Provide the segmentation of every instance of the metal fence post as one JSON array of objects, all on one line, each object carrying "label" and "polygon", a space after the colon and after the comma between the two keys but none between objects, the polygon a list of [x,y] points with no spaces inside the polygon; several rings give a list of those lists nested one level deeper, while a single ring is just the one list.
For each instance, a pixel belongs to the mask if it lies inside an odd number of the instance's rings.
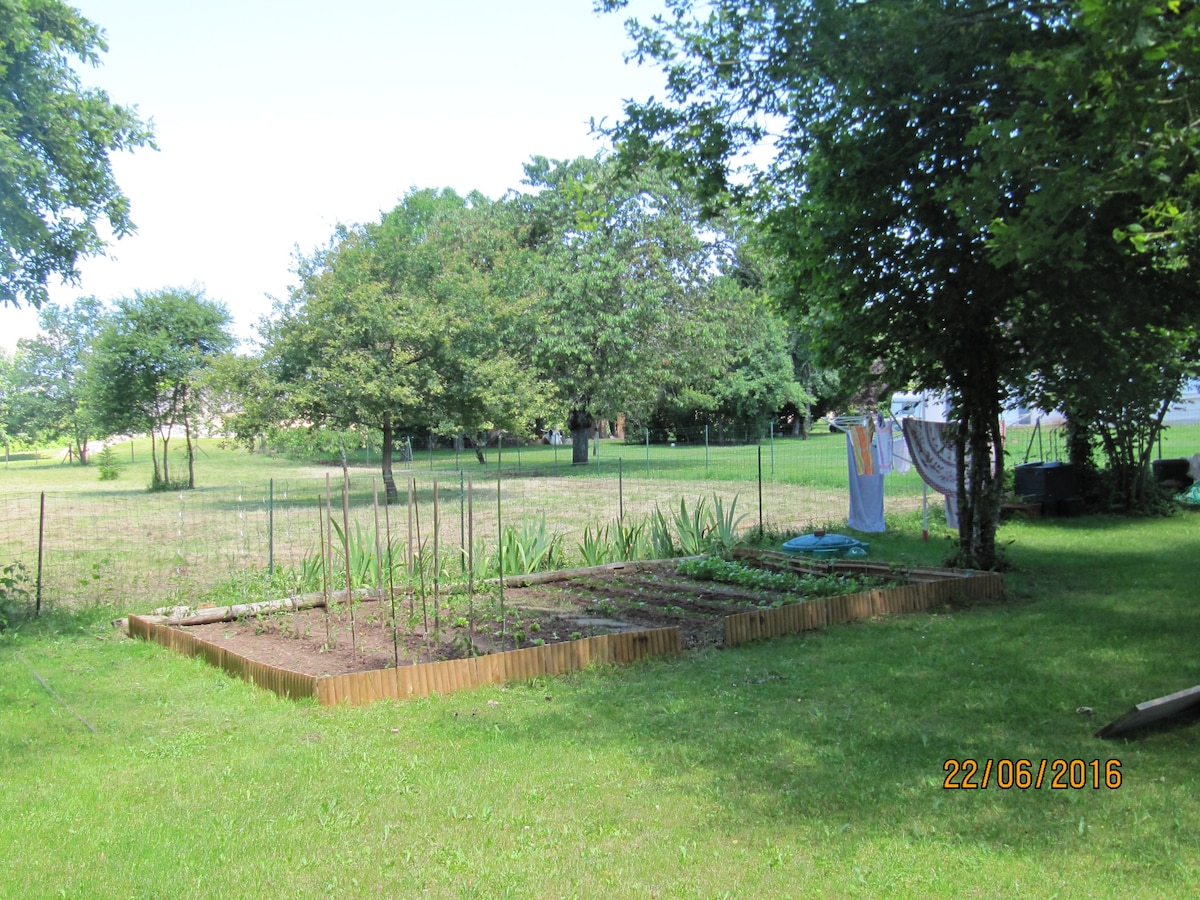
[{"label": "metal fence post", "polygon": [[273,528],[274,512],[274,480],[272,477],[269,481],[268,514],[268,573],[269,577],[273,577],[274,563]]},{"label": "metal fence post", "polygon": [[619,510],[619,520],[623,525],[623,458],[618,456],[618,488]]},{"label": "metal fence post", "polygon": [[38,555],[36,585],[36,595],[35,616],[39,616],[42,603],[43,579],[44,537],[45,509],[45,491],[41,491],[40,496],[39,529],[38,536]]},{"label": "metal fence post", "polygon": [[757,448],[757,452],[758,490],[759,524],[759,533],[760,539],[764,534],[763,503],[763,495],[762,486],[763,482],[762,475],[762,462],[761,443]]}]

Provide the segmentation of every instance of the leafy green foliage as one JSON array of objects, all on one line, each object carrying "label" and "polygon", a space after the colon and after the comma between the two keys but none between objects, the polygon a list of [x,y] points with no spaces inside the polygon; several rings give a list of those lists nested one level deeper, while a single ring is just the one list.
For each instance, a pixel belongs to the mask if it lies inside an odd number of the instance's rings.
[{"label": "leafy green foliage", "polygon": [[77,282],[79,260],[102,252],[106,244],[99,225],[119,238],[133,232],[128,201],[114,179],[109,156],[113,152],[152,144],[152,129],[140,120],[134,109],[113,104],[103,91],[82,86],[75,64],[96,65],[107,47],[101,29],[60,0],[6,0],[0,19],[0,305],[26,301],[37,307],[47,300],[47,284],[52,275]]},{"label": "leafy green foliage", "polygon": [[116,455],[111,445],[106,444],[102,449],[98,455],[98,462],[99,480],[104,481],[110,481],[115,480],[119,477],[120,471],[120,467],[117,462]]},{"label": "leafy green foliage", "polygon": [[22,562],[17,561],[0,568],[0,632],[19,625],[33,614],[34,608],[33,586],[27,570]]},{"label": "leafy green foliage", "polygon": [[644,421],[663,393],[676,393],[699,384],[709,390],[728,360],[724,311],[736,290],[719,276],[731,263],[729,242],[722,231],[702,228],[698,208],[685,192],[651,169],[624,171],[608,160],[581,158],[561,162],[535,156],[526,166],[526,182],[540,191],[520,197],[528,227],[527,242],[536,250],[540,296],[536,311],[537,342],[531,347],[533,361],[558,390],[569,412],[568,425],[573,435],[573,463],[587,463],[587,434],[597,417],[623,412]]},{"label": "leafy green foliage", "polygon": [[544,514],[540,519],[527,518],[518,526],[505,526],[501,538],[499,551],[503,575],[527,574],[543,570],[549,571],[558,568],[562,557],[562,536],[548,528]]},{"label": "leafy green foliage", "polygon": [[617,557],[615,543],[611,540],[609,526],[598,526],[593,532],[592,525],[586,525],[584,531],[582,539],[577,545],[584,566],[599,566],[615,561]]},{"label": "leafy green foliage", "polygon": [[720,497],[714,495],[711,507],[705,498],[699,498],[691,511],[687,507],[685,498],[681,498],[678,511],[673,512],[670,522],[673,534],[672,544],[679,549],[680,555],[695,556],[714,550],[727,552],[742,541],[738,533],[738,526],[745,516],[736,514],[736,497],[731,503],[727,511]]},{"label": "leafy green foliage", "polygon": [[87,400],[86,371],[93,343],[104,322],[106,312],[96,298],[82,297],[69,308],[47,303],[38,312],[39,331],[38,336],[19,340],[14,361],[9,421],[14,431],[38,442],[54,442],[65,438],[73,449],[73,454],[82,464],[87,462],[88,442],[95,429],[94,416]]},{"label": "leafy green foliage", "polygon": [[236,367],[230,374],[241,395],[259,396],[232,423],[241,439],[252,442],[273,425],[369,429],[381,433],[382,473],[389,501],[398,497],[392,473],[392,445],[398,429],[409,421],[434,422],[442,433],[478,432],[498,427],[519,433],[542,412],[544,388],[514,350],[535,337],[521,317],[528,292],[528,272],[521,263],[509,207],[475,193],[466,199],[451,191],[414,191],[377,223],[339,230],[329,248],[300,262],[300,285],[264,329],[265,353],[262,367]]},{"label": "leafy green foliage", "polygon": [[[200,407],[195,385],[199,373],[218,355],[230,349],[235,342],[228,330],[230,315],[222,304],[206,299],[200,291],[177,289],[165,289],[118,300],[113,314],[107,318],[93,344],[88,373],[88,403],[103,431],[108,434],[141,431],[156,435],[161,447],[161,467],[156,454],[152,484],[153,489],[195,486],[192,432]],[[188,449],[187,479],[171,479],[167,450],[174,427],[182,426]]]},{"label": "leafy green foliage", "polygon": [[747,566],[715,556],[680,561],[676,572],[697,579],[735,585],[756,590],[784,592],[796,595],[800,599],[813,599],[845,595],[885,586],[889,582],[869,577],[850,574],[800,575]]},{"label": "leafy green foliage", "polygon": [[[652,159],[697,181],[710,212],[734,207],[763,222],[766,251],[781,263],[778,295],[819,327],[817,348],[826,363],[850,364],[857,385],[916,385],[954,395],[961,458],[970,462],[959,489],[961,557],[985,568],[996,562],[995,530],[1003,468],[997,416],[1009,389],[1062,405],[1082,426],[1100,428],[1115,469],[1128,471],[1126,499],[1139,497],[1154,428],[1112,428],[1113,422],[1153,422],[1200,357],[1200,309],[1189,268],[1197,262],[1200,185],[1193,111],[1200,13],[1194,4],[1109,0],[1028,4],[902,0],[884,3],[772,4],[670,0],[671,15],[628,24],[640,58],[656,61],[667,71],[667,99],[631,104],[610,133],[630,160]],[[768,142],[774,158],[768,164],[745,165],[746,153]],[[623,0],[601,0],[600,8],[623,9]]]}]

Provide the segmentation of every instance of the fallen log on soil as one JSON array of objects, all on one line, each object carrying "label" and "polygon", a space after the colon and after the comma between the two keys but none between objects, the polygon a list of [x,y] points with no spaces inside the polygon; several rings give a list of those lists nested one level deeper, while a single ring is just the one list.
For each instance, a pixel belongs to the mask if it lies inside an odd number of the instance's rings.
[{"label": "fallen log on soil", "polygon": [[[252,603],[192,610],[188,607],[168,607],[155,610],[155,615],[144,617],[150,620],[171,625],[198,625],[226,621],[266,613],[305,609],[325,606],[325,596],[318,592],[293,597]],[[381,592],[371,589],[363,589],[354,592],[354,597],[360,599],[377,598]],[[331,599],[336,602],[346,602],[346,591],[330,593]]]},{"label": "fallen log on soil", "polygon": [[[592,575],[626,571],[635,573],[665,566],[673,566],[687,559],[692,559],[697,557],[682,557],[670,559],[641,561],[618,562],[574,569],[505,576],[504,581],[505,587],[520,587],[544,584]],[[488,583],[495,583],[496,579],[489,579]]]}]

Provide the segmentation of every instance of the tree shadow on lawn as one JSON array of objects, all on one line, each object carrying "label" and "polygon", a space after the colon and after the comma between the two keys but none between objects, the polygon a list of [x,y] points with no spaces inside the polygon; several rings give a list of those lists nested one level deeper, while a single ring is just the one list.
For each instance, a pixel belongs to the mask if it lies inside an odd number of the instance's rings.
[{"label": "tree shadow on lawn", "polygon": [[[1099,610],[1082,637],[1064,642],[1055,629],[1070,627],[1070,615],[1047,615],[1035,608],[1002,606],[835,627],[820,633],[721,651],[714,650],[576,680],[573,688],[541,711],[542,735],[586,731],[595,741],[633,750],[653,766],[654,775],[684,791],[699,790],[737,822],[748,817],[779,824],[782,833],[816,836],[847,826],[861,836],[911,838],[938,834],[956,842],[975,841],[1048,858],[1079,851],[1081,817],[1092,823],[1091,850],[1122,841],[1131,790],[1049,790],[1050,774],[1041,790],[944,790],[946,760],[1029,759],[1100,759],[1123,759],[1126,779],[1142,779],[1190,759],[1184,734],[1168,745],[1136,746],[1094,738],[1105,717],[1127,709],[1137,674],[1169,671],[1177,662],[1177,648],[1139,639],[1121,666],[1112,659],[1137,612]],[[1159,801],[1164,822],[1196,818],[1196,810],[1139,793],[1139,808],[1153,818]],[[1142,825],[1141,839],[1149,841],[1160,824]],[[1087,705],[1098,707],[1096,716],[1081,715],[1075,709]]]}]

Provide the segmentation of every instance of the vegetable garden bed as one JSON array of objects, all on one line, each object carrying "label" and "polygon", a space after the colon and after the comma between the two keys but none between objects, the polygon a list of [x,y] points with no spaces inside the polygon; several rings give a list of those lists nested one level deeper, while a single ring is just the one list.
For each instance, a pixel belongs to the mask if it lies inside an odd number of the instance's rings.
[{"label": "vegetable garden bed", "polygon": [[954,602],[996,598],[1003,590],[998,574],[936,569],[893,570],[885,564],[864,562],[812,562],[765,551],[737,550],[731,563],[712,558],[607,565],[583,570],[506,578],[502,606],[498,594],[472,597],[469,617],[461,602],[438,609],[431,619],[429,607],[419,610],[408,596],[394,602],[375,597],[356,598],[352,603],[263,612],[206,624],[182,625],[165,616],[129,617],[129,632],[196,656],[286,696],[315,696],[325,703],[358,703],[391,697],[399,699],[575,670],[597,662],[624,663],[649,655],[668,655],[703,646],[725,646],[889,614],[914,612]]}]

